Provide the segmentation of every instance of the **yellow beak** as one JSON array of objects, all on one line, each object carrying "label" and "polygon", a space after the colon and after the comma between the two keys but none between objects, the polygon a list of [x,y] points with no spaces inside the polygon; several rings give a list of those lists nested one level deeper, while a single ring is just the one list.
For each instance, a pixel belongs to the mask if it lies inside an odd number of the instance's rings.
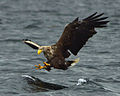
[{"label": "yellow beak", "polygon": [[38,53],[37,51],[38,55],[40,55],[40,54],[43,50],[42,49],[38,49]]}]

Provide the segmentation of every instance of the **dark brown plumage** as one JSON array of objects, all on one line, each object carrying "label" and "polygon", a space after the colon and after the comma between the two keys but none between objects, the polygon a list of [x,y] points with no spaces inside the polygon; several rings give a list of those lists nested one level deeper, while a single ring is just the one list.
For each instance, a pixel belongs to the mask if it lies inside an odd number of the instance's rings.
[{"label": "dark brown plumage", "polygon": [[30,46],[35,49],[42,49],[48,61],[46,62],[51,65],[49,67],[48,65],[45,69],[49,71],[51,68],[52,67],[59,69],[61,69],[65,70],[72,64],[77,62],[76,60],[70,61],[66,61],[65,58],[67,58],[71,55],[70,52],[74,55],[78,55],[77,54],[81,48],[85,45],[89,38],[91,38],[94,34],[98,33],[95,30],[95,28],[101,28],[106,27],[106,24],[110,21],[105,21],[105,19],[109,18],[107,17],[102,17],[102,16],[104,13],[97,15],[97,12],[95,13],[90,16],[86,18],[81,21],[80,22],[78,16],[74,21],[70,23],[66,26],[62,35],[56,44],[49,46],[40,46],[35,43],[32,43],[34,42],[28,40],[24,40],[24,43],[28,44]]}]

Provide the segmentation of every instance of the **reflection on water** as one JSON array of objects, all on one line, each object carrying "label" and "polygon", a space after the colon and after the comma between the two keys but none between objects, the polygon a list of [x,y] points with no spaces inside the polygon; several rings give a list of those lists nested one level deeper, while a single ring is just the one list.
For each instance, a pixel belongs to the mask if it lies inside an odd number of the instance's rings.
[{"label": "reflection on water", "polygon": [[66,88],[69,88],[66,86],[64,86],[56,84],[45,82],[39,79],[32,76],[26,75],[22,75],[22,76],[27,82],[30,86],[32,86],[31,90],[32,88],[32,92],[38,92],[43,91],[41,92],[53,90],[58,90]]},{"label": "reflection on water", "polygon": [[27,92],[33,92],[31,93],[39,92],[43,92],[55,90],[60,90],[64,89],[69,90],[73,89],[74,90],[78,90],[76,89],[91,91],[97,91],[95,90],[99,91],[97,90],[106,92],[108,91],[111,92],[111,91],[100,84],[95,82],[95,81],[87,79],[89,78],[84,79],[80,78],[80,80],[79,78],[75,85],[69,86],[65,86],[56,84],[43,81],[38,78],[36,78],[33,76],[26,75],[22,75],[24,82],[27,82],[29,86],[28,89],[25,85],[24,90]]}]

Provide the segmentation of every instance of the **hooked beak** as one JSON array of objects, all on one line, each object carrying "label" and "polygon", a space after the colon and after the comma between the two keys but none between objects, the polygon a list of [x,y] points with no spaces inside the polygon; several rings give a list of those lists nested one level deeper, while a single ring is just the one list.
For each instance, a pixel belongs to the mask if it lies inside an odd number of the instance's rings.
[{"label": "hooked beak", "polygon": [[42,49],[38,49],[38,53],[37,51],[38,55],[40,55],[40,54],[43,50]]}]

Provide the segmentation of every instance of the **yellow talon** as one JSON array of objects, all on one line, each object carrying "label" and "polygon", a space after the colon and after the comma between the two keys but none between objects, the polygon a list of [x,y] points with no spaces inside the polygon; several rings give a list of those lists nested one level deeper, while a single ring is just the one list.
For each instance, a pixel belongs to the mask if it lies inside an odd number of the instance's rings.
[{"label": "yellow talon", "polygon": [[42,66],[39,64],[37,65],[33,65],[38,68],[35,68],[36,70],[41,69],[39,70],[46,68],[46,65]]},{"label": "yellow talon", "polygon": [[43,62],[44,64],[44,66],[39,65],[41,64],[35,65],[34,66],[38,68],[35,68],[36,70],[41,69],[39,70],[44,69],[48,66],[49,66],[51,65],[45,62]]},{"label": "yellow talon", "polygon": [[45,62],[43,62],[46,66],[50,66],[51,65]]},{"label": "yellow talon", "polygon": [[41,66],[40,69],[42,69],[46,68],[46,66]]},{"label": "yellow talon", "polygon": [[40,68],[35,68],[37,70]]}]

